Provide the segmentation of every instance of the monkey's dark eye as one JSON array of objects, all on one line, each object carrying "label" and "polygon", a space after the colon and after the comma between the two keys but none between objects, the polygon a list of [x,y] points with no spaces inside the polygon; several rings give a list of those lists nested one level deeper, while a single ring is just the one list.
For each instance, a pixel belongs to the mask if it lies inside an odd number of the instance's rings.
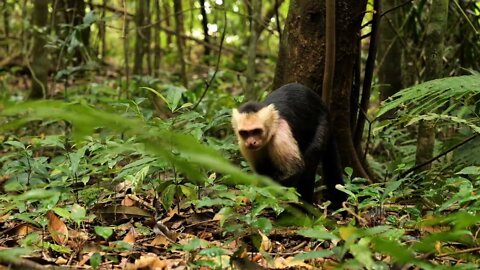
[{"label": "monkey's dark eye", "polygon": [[244,138],[248,137],[249,133],[248,135],[248,131],[244,130],[241,130],[240,129],[239,134],[242,138]]},{"label": "monkey's dark eye", "polygon": [[251,132],[251,134],[255,136],[259,136],[262,135],[263,131],[262,129],[253,129]]}]

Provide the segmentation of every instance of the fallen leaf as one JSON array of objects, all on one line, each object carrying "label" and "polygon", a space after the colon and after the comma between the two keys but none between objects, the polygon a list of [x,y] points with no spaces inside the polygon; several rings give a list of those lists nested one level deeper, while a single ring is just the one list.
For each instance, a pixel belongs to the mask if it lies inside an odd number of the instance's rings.
[{"label": "fallen leaf", "polygon": [[270,252],[272,248],[272,244],[269,238],[264,234],[260,231],[259,232],[259,233],[262,239],[260,245],[260,250],[261,252],[265,251],[266,252]]},{"label": "fallen leaf", "polygon": [[127,270],[137,270],[142,269],[159,270],[166,269],[167,265],[168,264],[164,261],[159,259],[157,256],[153,255],[145,255],[136,260],[134,264],[127,264],[125,268]]},{"label": "fallen leaf", "polygon": [[126,197],[122,200],[121,205],[126,206],[133,206],[135,202],[135,201],[131,199],[131,198],[127,196],[128,197]]},{"label": "fallen leaf", "polygon": [[122,241],[123,241],[130,244],[135,244],[136,238],[138,235],[133,227],[132,227]]},{"label": "fallen leaf", "polygon": [[167,239],[168,238],[163,235],[157,235],[151,242],[150,244],[153,246],[163,246],[168,247],[171,242],[171,241]]},{"label": "fallen leaf", "polygon": [[29,224],[20,224],[20,225],[16,227],[15,232],[16,235],[19,236],[25,236],[37,230],[39,230]]},{"label": "fallen leaf", "polygon": [[58,218],[51,210],[47,212],[48,225],[48,229],[51,235],[53,240],[59,245],[63,245],[67,242],[68,238],[68,228],[60,218]]},{"label": "fallen leaf", "polygon": [[155,225],[153,229],[154,233],[158,235],[163,235],[172,242],[176,242],[178,235],[173,231],[172,231],[165,225],[160,221],[158,221]]}]

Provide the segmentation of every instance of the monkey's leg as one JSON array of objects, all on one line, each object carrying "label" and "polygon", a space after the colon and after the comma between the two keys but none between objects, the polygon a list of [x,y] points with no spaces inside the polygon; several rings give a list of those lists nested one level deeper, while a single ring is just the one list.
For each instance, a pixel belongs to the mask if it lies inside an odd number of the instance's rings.
[{"label": "monkey's leg", "polygon": [[323,181],[327,188],[326,196],[332,203],[332,208],[335,209],[342,207],[342,203],[347,200],[347,195],[343,192],[334,187],[338,184],[344,184],[342,169],[339,155],[336,143],[334,138],[330,138],[326,146],[325,150],[325,154],[322,160]]},{"label": "monkey's leg", "polygon": [[[337,209],[341,207],[342,202],[347,198],[346,194],[340,191],[335,188],[336,184],[344,184],[341,165],[337,148],[334,138],[330,134],[329,125],[326,116],[321,117],[315,133],[314,140],[305,152],[305,161],[317,161],[317,166],[320,161],[322,162],[322,172],[323,170],[322,178],[323,182],[326,186],[326,198],[332,202],[333,209]],[[315,173],[312,178],[315,179]],[[317,167],[315,167],[315,171]]]}]

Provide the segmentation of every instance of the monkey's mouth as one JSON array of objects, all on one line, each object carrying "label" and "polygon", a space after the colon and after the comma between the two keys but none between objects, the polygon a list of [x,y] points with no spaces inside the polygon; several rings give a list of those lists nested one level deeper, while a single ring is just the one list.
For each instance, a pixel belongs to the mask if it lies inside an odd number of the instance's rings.
[{"label": "monkey's mouth", "polygon": [[259,145],[255,145],[252,144],[248,145],[247,144],[247,149],[254,151],[259,150],[261,147]]}]

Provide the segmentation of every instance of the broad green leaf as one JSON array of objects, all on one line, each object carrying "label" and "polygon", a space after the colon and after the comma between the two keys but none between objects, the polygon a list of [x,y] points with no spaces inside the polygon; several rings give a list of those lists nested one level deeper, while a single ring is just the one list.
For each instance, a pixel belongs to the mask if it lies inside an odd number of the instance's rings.
[{"label": "broad green leaf", "polygon": [[25,150],[26,148],[24,144],[18,141],[8,141],[4,142],[4,144],[13,146],[14,147],[20,149]]},{"label": "broad green leaf", "polygon": [[322,258],[328,257],[334,255],[333,251],[329,250],[319,250],[315,251],[312,251],[301,253],[295,256],[294,259],[300,261],[313,259]]},{"label": "broad green leaf", "polygon": [[86,219],[86,209],[83,207],[77,204],[73,204],[71,210],[71,218],[78,224]]},{"label": "broad green leaf", "polygon": [[95,252],[89,259],[90,265],[93,269],[99,269],[100,266],[102,262],[102,257],[99,252]]},{"label": "broad green leaf", "polygon": [[171,207],[173,203],[174,197],[176,193],[177,187],[175,184],[169,184],[161,193],[161,202],[164,207],[164,209],[168,211]]},{"label": "broad green leaf", "polygon": [[468,166],[470,167],[466,167],[460,171],[455,174],[459,174],[476,175],[480,175],[480,167],[478,166]]},{"label": "broad green leaf", "polygon": [[262,217],[257,219],[251,224],[254,227],[259,229],[268,234],[272,229],[272,224],[270,220],[266,218]]},{"label": "broad green leaf", "polygon": [[339,237],[329,232],[327,232],[325,228],[314,228],[312,229],[308,229],[300,230],[296,233],[298,234],[306,237],[313,238],[321,240],[339,240]]},{"label": "broad green leaf", "polygon": [[94,229],[96,234],[100,236],[106,240],[113,234],[113,229],[111,227],[95,226]]},{"label": "broad green leaf", "polygon": [[8,248],[6,249],[1,249],[0,252],[0,261],[8,262],[9,261],[13,261],[17,259],[20,259],[22,256],[29,255],[34,252],[33,251],[33,250],[29,248]]}]

